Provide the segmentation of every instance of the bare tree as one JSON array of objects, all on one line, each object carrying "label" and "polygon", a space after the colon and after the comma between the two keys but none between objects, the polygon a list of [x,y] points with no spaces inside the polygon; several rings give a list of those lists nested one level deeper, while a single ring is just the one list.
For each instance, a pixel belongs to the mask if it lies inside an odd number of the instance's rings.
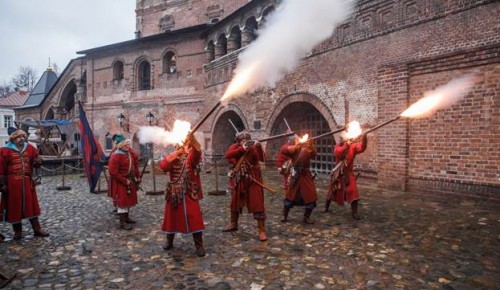
[{"label": "bare tree", "polygon": [[32,67],[26,66],[21,66],[18,73],[13,77],[12,82],[15,86],[15,87],[19,89],[24,88],[28,91],[31,92],[33,89],[38,79],[38,74],[37,70],[33,69]]},{"label": "bare tree", "polygon": [[0,96],[3,96],[8,94],[14,92],[14,88],[13,88],[12,84],[4,82],[1,86],[0,84]]}]

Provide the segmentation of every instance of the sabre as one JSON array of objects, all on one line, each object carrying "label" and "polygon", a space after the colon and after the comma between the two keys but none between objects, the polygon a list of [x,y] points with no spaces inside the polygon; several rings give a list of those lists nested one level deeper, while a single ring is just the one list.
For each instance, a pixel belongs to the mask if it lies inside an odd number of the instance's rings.
[{"label": "sabre", "polygon": [[256,183],[258,185],[264,189],[265,189],[273,193],[277,193],[278,192],[274,189],[258,181],[253,177],[251,177],[252,181]]}]

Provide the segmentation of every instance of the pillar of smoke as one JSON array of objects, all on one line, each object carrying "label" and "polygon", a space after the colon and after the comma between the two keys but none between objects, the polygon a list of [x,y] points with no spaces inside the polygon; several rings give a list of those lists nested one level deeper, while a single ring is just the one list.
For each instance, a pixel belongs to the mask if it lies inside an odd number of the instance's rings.
[{"label": "pillar of smoke", "polygon": [[438,87],[434,90],[425,92],[424,97],[420,99],[401,114],[402,117],[419,118],[429,117],[439,110],[447,108],[460,101],[472,88],[478,80],[477,76],[470,74],[459,77],[452,80],[446,84]]},{"label": "pillar of smoke", "polygon": [[285,0],[280,8],[266,19],[266,24],[255,41],[239,55],[238,63],[235,74],[222,99],[224,102],[228,102],[231,98],[244,93],[252,91],[264,86],[273,87],[277,81],[281,79],[284,74],[292,70],[301,58],[305,56],[314,46],[331,36],[336,26],[345,20],[352,12],[355,4],[355,0],[316,0],[312,1],[300,0]]}]

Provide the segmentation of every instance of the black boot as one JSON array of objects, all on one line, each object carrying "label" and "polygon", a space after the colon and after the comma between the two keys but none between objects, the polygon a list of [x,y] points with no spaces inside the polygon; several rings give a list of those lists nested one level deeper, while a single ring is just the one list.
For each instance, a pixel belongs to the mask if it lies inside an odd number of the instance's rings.
[{"label": "black boot", "polygon": [[325,202],[325,207],[323,212],[325,213],[329,212],[330,204],[331,204],[331,200],[329,197]]},{"label": "black boot", "polygon": [[120,228],[124,230],[131,230],[133,228],[132,225],[127,223],[126,221],[126,217],[127,213],[119,213],[120,221]]},{"label": "black boot", "polygon": [[310,219],[310,216],[313,210],[308,208],[306,208],[304,214],[303,222],[307,224],[311,224],[315,223]]},{"label": "black boot", "polygon": [[199,257],[204,257],[206,254],[206,252],[203,246],[203,244],[202,233],[200,232],[196,233],[193,233],[193,237],[196,249],[196,255]]},{"label": "black boot", "polygon": [[35,217],[29,220],[33,229],[35,238],[36,237],[46,237],[50,235],[41,229],[41,225],[40,225],[38,217]]},{"label": "black boot", "polygon": [[289,211],[291,209],[284,206],[283,209],[283,220],[282,218],[281,222],[287,222]]},{"label": "black boot", "polygon": [[12,224],[14,232],[13,240],[18,240],[22,239],[23,235],[22,234],[22,222],[18,222],[20,223],[16,223]]},{"label": "black boot", "polygon": [[167,251],[173,248],[173,243],[175,234],[167,234],[166,238],[166,242],[164,246],[163,247],[164,250]]},{"label": "black boot", "polygon": [[356,200],[351,203],[351,207],[352,215],[353,219],[358,220],[362,219],[361,218],[361,217],[358,213],[358,200]]},{"label": "black boot", "polygon": [[126,223],[131,224],[135,224],[136,222],[136,221],[129,218],[129,214],[127,211],[126,216]]}]

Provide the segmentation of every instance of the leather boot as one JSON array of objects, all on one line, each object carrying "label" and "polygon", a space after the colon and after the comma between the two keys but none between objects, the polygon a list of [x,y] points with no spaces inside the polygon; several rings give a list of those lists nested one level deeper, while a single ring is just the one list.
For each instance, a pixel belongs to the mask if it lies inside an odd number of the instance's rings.
[{"label": "leather boot", "polygon": [[310,216],[313,210],[308,208],[306,208],[304,214],[303,222],[307,224],[311,224],[315,223],[310,219]]},{"label": "leather boot", "polygon": [[329,197],[325,202],[325,208],[323,212],[325,213],[329,212],[330,204],[331,204],[331,200]]},{"label": "leather boot", "polygon": [[136,222],[136,221],[129,218],[129,214],[127,211],[126,216],[126,223],[131,224],[135,224]]},{"label": "leather boot", "polygon": [[164,250],[167,251],[173,248],[173,243],[175,235],[176,234],[167,234],[166,237],[166,242],[164,246],[163,247]]},{"label": "leather boot", "polygon": [[239,212],[237,212],[231,211],[231,221],[229,225],[227,227],[222,230],[222,232],[231,232],[236,231],[238,230],[238,226]]},{"label": "leather boot", "polygon": [[283,209],[283,220],[282,218],[281,222],[287,222],[289,211],[291,209],[284,206]]},{"label": "leather boot", "polygon": [[18,240],[22,239],[23,235],[22,234],[22,223],[20,222],[18,223],[12,224],[14,232],[13,240]]},{"label": "leather boot", "polygon": [[206,252],[203,246],[203,244],[202,233],[200,232],[196,233],[193,233],[193,237],[196,249],[196,255],[199,257],[204,257],[206,254]]},{"label": "leather boot", "polygon": [[265,224],[265,220],[263,219],[259,219],[257,220],[259,235],[259,239],[262,243],[263,242],[268,240],[266,233]]},{"label": "leather boot", "polygon": [[49,234],[43,231],[41,228],[38,217],[33,217],[35,218],[29,219],[29,220],[33,229],[35,238],[36,237],[45,237],[49,236]]},{"label": "leather boot", "polygon": [[119,214],[120,220],[120,228],[124,230],[130,230],[132,229],[132,225],[128,224],[126,221],[126,217],[127,213],[121,213]]},{"label": "leather boot", "polygon": [[361,217],[358,213],[358,200],[356,200],[351,203],[351,207],[352,215],[353,219],[358,220],[362,219],[361,218]]}]

